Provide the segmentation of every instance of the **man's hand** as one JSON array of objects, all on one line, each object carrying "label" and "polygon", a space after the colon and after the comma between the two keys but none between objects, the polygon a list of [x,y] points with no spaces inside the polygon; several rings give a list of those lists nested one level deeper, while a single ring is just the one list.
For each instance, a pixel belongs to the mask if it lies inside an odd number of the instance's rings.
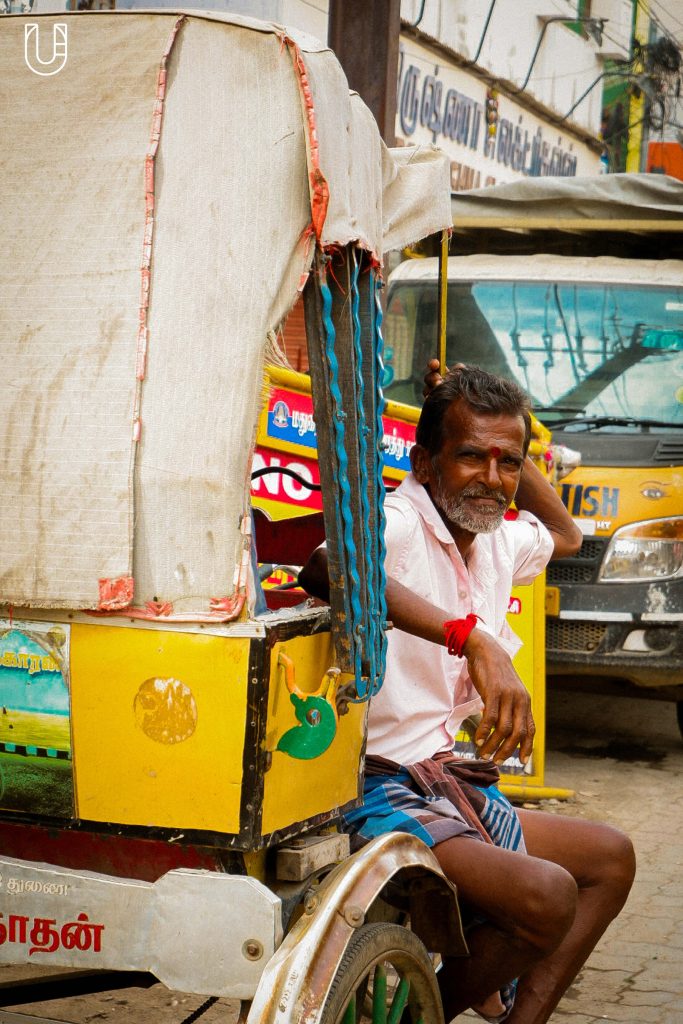
[{"label": "man's hand", "polygon": [[[434,358],[428,361],[424,380],[423,397],[425,398],[437,387],[442,383],[443,377],[441,373],[440,362],[438,359]],[[445,372],[448,372],[447,367]]]},{"label": "man's hand", "polygon": [[[531,755],[535,731],[529,694],[513,666],[511,658],[500,644],[487,632],[475,626],[464,645],[463,652],[472,683],[484,702],[483,716],[475,735],[479,756],[490,757],[500,764],[519,747],[521,759],[525,764]],[[390,577],[386,577],[386,593],[388,614],[395,627],[439,645],[445,645],[443,623],[450,617],[444,609],[439,609]]]},{"label": "man's hand", "polygon": [[[514,668],[510,657],[491,635],[476,627],[470,634],[463,649],[470,679],[484,702],[483,715],[475,736],[479,756],[492,758],[496,763],[503,763],[519,745],[521,761],[525,764],[531,755],[535,730],[529,694]],[[420,597],[391,577],[386,578],[387,612],[395,627],[441,646],[445,644],[443,625],[449,614]],[[324,597],[323,579],[327,584],[326,551],[318,548],[299,580],[315,596]]]},{"label": "man's hand", "polygon": [[440,362],[436,357],[428,361],[424,380],[423,397],[427,397],[431,392],[443,382],[445,376],[464,368],[465,364],[461,363],[457,363],[450,369],[444,366],[444,371],[442,375]]},{"label": "man's hand", "polygon": [[526,765],[532,751],[535,730],[529,694],[514,668],[509,656],[494,638],[480,629],[475,628],[467,639],[463,650],[472,682],[484,703],[483,715],[474,737],[479,757],[492,758],[496,764],[501,764],[520,746],[520,760]]},{"label": "man's hand", "polygon": [[315,597],[329,603],[330,599],[330,588],[327,550],[323,547],[319,547],[312,553],[307,562],[302,568],[298,575],[298,583],[306,592]]}]

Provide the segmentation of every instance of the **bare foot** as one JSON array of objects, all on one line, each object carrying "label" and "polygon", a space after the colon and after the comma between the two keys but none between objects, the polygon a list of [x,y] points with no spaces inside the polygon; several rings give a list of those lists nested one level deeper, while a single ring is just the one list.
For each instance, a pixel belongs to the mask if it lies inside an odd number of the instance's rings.
[{"label": "bare foot", "polygon": [[488,997],[482,1002],[471,1008],[482,1016],[488,1018],[496,1018],[505,1012],[505,1006],[501,998],[499,990]]}]

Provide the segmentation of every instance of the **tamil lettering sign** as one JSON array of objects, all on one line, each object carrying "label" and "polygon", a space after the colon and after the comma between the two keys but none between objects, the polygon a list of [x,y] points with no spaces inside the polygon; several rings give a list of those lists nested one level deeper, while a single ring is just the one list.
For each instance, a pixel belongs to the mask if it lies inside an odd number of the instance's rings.
[{"label": "tamil lettering sign", "polygon": [[434,143],[451,156],[452,189],[456,191],[529,177],[593,175],[599,172],[599,156],[584,143],[531,113],[513,100],[501,94],[497,96],[498,117],[495,134],[489,135],[486,117],[486,82],[461,68],[439,62],[436,54],[413,42],[404,40],[400,52],[396,134],[405,144]]},{"label": "tamil lettering sign", "polygon": [[[252,495],[258,505],[271,500],[289,506],[299,506],[309,511],[318,511],[322,509],[320,490],[307,488],[307,482],[319,486],[319,473],[317,459],[317,437],[311,396],[288,388],[274,386],[271,390],[252,464],[252,473],[260,474],[252,479]],[[410,470],[410,450],[414,446],[415,423],[384,415],[383,420],[382,452],[387,486],[394,487],[403,474]]]},{"label": "tamil lettering sign", "polygon": [[239,999],[253,999],[264,967],[282,940],[281,900],[254,878],[194,869],[174,869],[153,883],[78,869],[29,862],[4,856],[0,858],[0,965],[32,963],[42,967],[150,972],[170,989]]}]

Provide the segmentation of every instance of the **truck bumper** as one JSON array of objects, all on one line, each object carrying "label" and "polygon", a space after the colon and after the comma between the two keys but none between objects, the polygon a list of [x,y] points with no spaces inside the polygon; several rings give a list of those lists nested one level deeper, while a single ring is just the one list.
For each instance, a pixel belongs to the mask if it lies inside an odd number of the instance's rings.
[{"label": "truck bumper", "polygon": [[546,633],[547,672],[554,675],[612,678],[650,692],[651,696],[677,700],[683,699],[683,578],[658,581],[611,582],[599,580],[598,573],[601,559],[597,557],[590,562],[574,558],[551,563],[546,576],[556,603],[547,602]]},{"label": "truck bumper", "polygon": [[546,662],[548,674],[605,677],[624,681],[636,687],[658,691],[651,696],[675,700],[683,700],[683,621],[658,623],[633,616],[629,621],[611,621],[603,616],[586,618],[568,613],[564,616],[546,618]]}]

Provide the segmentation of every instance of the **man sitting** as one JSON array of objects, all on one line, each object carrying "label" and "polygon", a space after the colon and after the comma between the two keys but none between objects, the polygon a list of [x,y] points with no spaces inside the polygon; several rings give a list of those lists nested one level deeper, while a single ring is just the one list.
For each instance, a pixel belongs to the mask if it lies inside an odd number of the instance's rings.
[{"label": "man sitting", "polygon": [[[439,977],[446,1021],[471,1006],[488,1019],[518,1024],[543,1024],[626,899],[636,868],[629,838],[607,825],[512,808],[497,788],[498,765],[517,751],[525,764],[531,754],[534,732],[529,696],[510,660],[520,645],[505,622],[511,586],[532,582],[552,557],[565,557],[579,550],[581,535],[550,484],[527,456],[531,430],[528,398],[515,384],[474,367],[459,367],[428,393],[417,428],[410,473],[386,502],[387,608],[395,627],[388,635],[387,669],[383,689],[370,702],[364,804],[344,820],[357,845],[387,831],[408,831],[421,837],[432,849],[447,877],[455,884],[468,921],[469,958],[445,958]],[[453,741],[464,719],[482,709],[482,717],[474,737],[480,759],[466,762],[453,757]],[[300,575],[302,586],[319,597],[327,594],[326,554],[319,548]],[[503,518],[514,499],[519,514],[513,520]],[[439,364],[431,362],[432,384]]]}]

